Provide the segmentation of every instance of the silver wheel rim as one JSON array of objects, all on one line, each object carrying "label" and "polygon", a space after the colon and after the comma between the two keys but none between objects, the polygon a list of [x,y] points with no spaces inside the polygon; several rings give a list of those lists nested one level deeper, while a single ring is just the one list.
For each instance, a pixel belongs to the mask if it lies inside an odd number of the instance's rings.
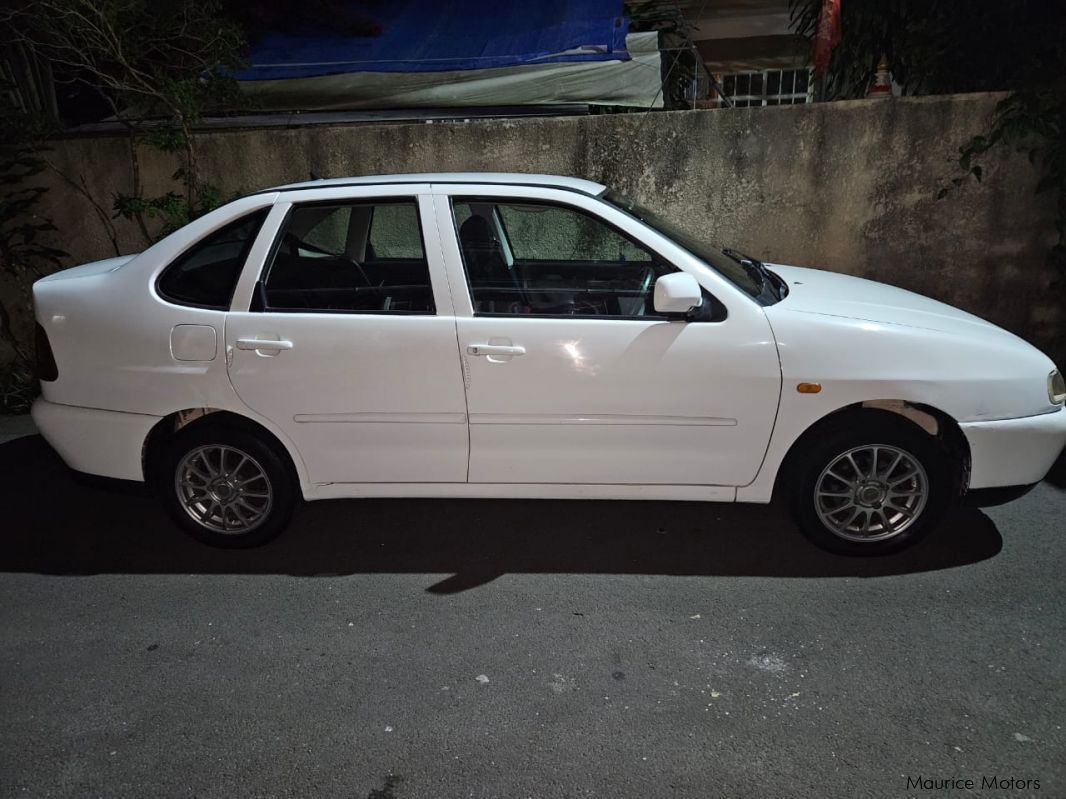
[{"label": "silver wheel rim", "polygon": [[835,535],[849,541],[866,543],[886,540],[899,535],[912,526],[920,516],[928,500],[929,482],[925,469],[913,455],[897,447],[889,445],[865,445],[848,450],[832,460],[819,476],[814,489],[815,508],[822,524]]},{"label": "silver wheel rim", "polygon": [[247,533],[260,525],[269,514],[273,503],[273,491],[269,478],[260,463],[252,456],[234,447],[223,445],[205,445],[189,451],[180,461],[175,473],[175,488],[180,504],[194,521],[210,531],[230,535]]}]

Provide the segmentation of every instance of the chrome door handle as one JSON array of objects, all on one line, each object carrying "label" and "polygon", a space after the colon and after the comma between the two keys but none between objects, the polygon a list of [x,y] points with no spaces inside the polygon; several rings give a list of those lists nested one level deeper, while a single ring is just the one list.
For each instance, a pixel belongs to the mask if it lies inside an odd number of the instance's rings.
[{"label": "chrome door handle", "polygon": [[482,344],[474,344],[466,346],[468,354],[476,356],[490,356],[494,355],[503,356],[508,356],[525,355],[526,349],[522,346]]},{"label": "chrome door handle", "polygon": [[293,342],[286,340],[278,340],[251,338],[242,338],[236,340],[236,348],[243,350],[289,350],[293,349]]}]

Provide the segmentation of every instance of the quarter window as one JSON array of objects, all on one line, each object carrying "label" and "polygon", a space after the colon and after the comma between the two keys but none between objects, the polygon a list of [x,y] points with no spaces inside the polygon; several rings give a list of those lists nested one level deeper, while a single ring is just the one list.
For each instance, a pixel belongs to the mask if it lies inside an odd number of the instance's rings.
[{"label": "quarter window", "polygon": [[384,313],[433,313],[435,309],[416,202],[412,200],[305,205],[294,208],[283,225],[266,271],[260,294],[264,311],[296,311]]},{"label": "quarter window", "polygon": [[229,310],[233,292],[249,251],[269,210],[264,208],[239,218],[200,240],[171,263],[162,274],[157,285],[159,293],[165,298],[175,303],[224,310]]},{"label": "quarter window", "polygon": [[620,317],[654,317],[653,296],[655,279],[676,269],[599,218],[574,208],[538,202],[499,202],[495,200],[462,198],[453,202],[455,221],[475,313],[479,315],[509,315]]}]

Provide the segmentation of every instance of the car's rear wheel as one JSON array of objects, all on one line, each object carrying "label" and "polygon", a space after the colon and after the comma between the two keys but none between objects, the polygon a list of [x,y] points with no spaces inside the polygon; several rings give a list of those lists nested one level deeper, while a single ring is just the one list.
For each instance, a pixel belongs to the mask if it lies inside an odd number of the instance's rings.
[{"label": "car's rear wheel", "polygon": [[174,521],[196,538],[211,545],[230,548],[257,546],[275,538],[287,525],[299,495],[282,453],[248,430],[207,422],[179,431],[164,447],[157,461],[153,481],[154,487]]},{"label": "car's rear wheel", "polygon": [[932,438],[910,421],[871,414],[850,416],[845,423],[815,441],[801,457],[793,482],[793,511],[801,530],[818,546],[837,553],[853,555],[880,555],[895,552],[917,543],[935,527],[947,509],[952,482],[949,462]]}]

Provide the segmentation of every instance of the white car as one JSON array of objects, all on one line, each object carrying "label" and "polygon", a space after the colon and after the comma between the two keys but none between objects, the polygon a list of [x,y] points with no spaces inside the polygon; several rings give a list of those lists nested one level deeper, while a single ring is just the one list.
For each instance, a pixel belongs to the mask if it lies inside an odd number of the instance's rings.
[{"label": "white car", "polygon": [[841,274],[770,264],[693,239],[635,203],[587,180],[539,175],[470,173],[384,176],[312,181],[255,193],[211,212],[139,254],[67,269],[34,285],[42,395],[33,408],[34,422],[68,465],[86,473],[151,483],[176,521],[201,540],[223,546],[259,545],[284,529],[299,498],[382,497],[574,498],[768,502],[776,491],[790,498],[800,528],[819,545],[840,552],[872,555],[900,549],[927,534],[950,503],[967,494],[980,505],[1012,498],[1043,478],[1066,442],[1063,378],[1048,358],[1026,342],[974,316],[901,289]]}]

